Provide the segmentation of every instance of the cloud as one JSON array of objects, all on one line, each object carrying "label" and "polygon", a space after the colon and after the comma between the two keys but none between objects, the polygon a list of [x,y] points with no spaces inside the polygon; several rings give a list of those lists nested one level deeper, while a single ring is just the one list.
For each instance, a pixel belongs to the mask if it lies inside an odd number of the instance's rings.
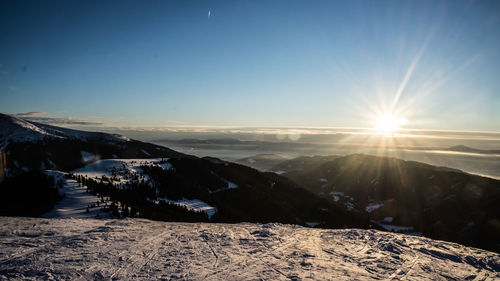
[{"label": "cloud", "polygon": [[103,122],[80,119],[76,119],[71,117],[62,118],[52,117],[43,117],[31,116],[23,117],[23,119],[30,121],[54,125],[72,125],[93,126],[99,126],[104,124]]},{"label": "cloud", "polygon": [[45,115],[48,113],[46,112],[39,112],[33,111],[35,112],[30,112],[20,113],[14,114],[18,117],[32,117],[41,115]]}]

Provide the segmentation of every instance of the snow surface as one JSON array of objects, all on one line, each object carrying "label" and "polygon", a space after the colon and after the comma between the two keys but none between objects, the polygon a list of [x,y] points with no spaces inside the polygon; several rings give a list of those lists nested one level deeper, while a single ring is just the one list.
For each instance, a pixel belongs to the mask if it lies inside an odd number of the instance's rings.
[{"label": "snow surface", "polygon": [[310,227],[314,227],[320,224],[319,222],[306,222],[304,223]]},{"label": "snow surface", "polygon": [[186,207],[187,209],[200,212],[205,212],[207,215],[209,219],[217,212],[217,208],[209,205],[209,204],[198,199],[194,199],[190,200],[188,199],[184,199],[176,201],[170,200],[166,198],[160,198],[156,201],[162,201],[164,202]]},{"label": "snow surface", "polygon": [[372,212],[377,209],[382,207],[385,205],[382,203],[371,203],[369,204],[365,207],[365,210],[370,213],[371,212]]},{"label": "snow surface", "polygon": [[64,128],[38,123],[8,115],[2,114],[0,116],[0,149],[4,150],[10,142],[36,142],[41,141],[47,138],[54,139],[60,139],[71,138],[85,141],[91,138],[98,138],[110,142],[121,143],[129,141],[131,140],[129,138],[119,135],[93,132],[89,132]]},{"label": "snow surface", "polygon": [[385,222],[391,223],[393,221],[393,217],[384,217],[382,221]]},{"label": "snow surface", "polygon": [[82,159],[84,162],[88,162],[92,161],[96,159],[96,155],[90,152],[84,151],[80,151],[82,158]]},{"label": "snow surface", "polygon": [[0,118],[0,150],[4,150],[7,145],[11,142],[37,142],[42,140],[47,137],[58,138],[61,137],[57,136],[22,119],[11,116],[6,115],[2,115]]},{"label": "snow surface", "polygon": [[230,189],[233,189],[238,188],[240,187],[236,184],[218,175],[212,171],[211,174],[217,177],[221,180],[225,182],[226,184],[226,186],[224,186],[215,190],[209,190],[209,193],[215,193],[223,191]]},{"label": "snow surface", "polygon": [[22,279],[27,280],[202,280],[413,280],[498,280],[500,276],[500,255],[486,251],[452,243],[405,235],[371,230],[328,230],[276,224],[232,224],[182,223],[157,222],[141,219],[103,220],[87,219],[52,219],[0,217],[0,280]]},{"label": "snow surface", "polygon": [[355,209],[355,205],[354,204],[350,202],[348,202],[344,203],[344,204],[349,211],[353,210]]},{"label": "snow surface", "polygon": [[[134,174],[139,176],[139,179],[149,180],[149,177],[143,173],[140,166],[145,165],[156,165],[161,167],[166,170],[173,170],[174,168],[172,164],[165,161],[168,159],[160,158],[153,159],[109,159],[101,160],[88,164],[84,167],[73,171],[74,175],[82,175],[91,178],[96,178],[100,179],[104,176],[113,181],[117,181],[124,186],[128,183],[130,174]],[[164,201],[162,202],[170,203],[185,207],[190,210],[202,212],[206,213],[209,219],[217,212],[217,208],[205,202],[198,199],[184,199],[175,201],[164,198],[158,198],[155,202]],[[221,177],[219,177],[227,183],[227,186],[213,192],[211,193],[239,187],[237,185]]]},{"label": "snow surface", "polygon": [[379,223],[379,225],[383,228],[388,231],[405,232],[412,231],[414,228],[411,226],[401,226],[386,224]]},{"label": "snow surface", "polygon": [[107,216],[107,214],[101,212],[99,207],[97,206],[89,208],[89,212],[87,212],[87,207],[98,202],[99,198],[87,192],[85,187],[80,186],[75,180],[64,178],[65,173],[58,171],[45,171],[49,175],[54,176],[55,182],[62,182],[62,188],[58,189],[60,194],[65,194],[65,197],[49,212],[44,214],[43,217],[48,218],[92,218],[99,214],[99,216]]},{"label": "snow surface", "polygon": [[73,174],[78,175],[86,176],[90,178],[101,178],[104,176],[110,178],[114,178],[121,183],[126,184],[128,180],[127,176],[131,174],[137,174],[140,179],[148,180],[148,177],[142,173],[141,165],[157,165],[167,170],[174,168],[170,163],[164,161],[168,160],[164,158],[155,158],[153,159],[106,159],[97,161],[86,165],[85,167],[72,171]]}]

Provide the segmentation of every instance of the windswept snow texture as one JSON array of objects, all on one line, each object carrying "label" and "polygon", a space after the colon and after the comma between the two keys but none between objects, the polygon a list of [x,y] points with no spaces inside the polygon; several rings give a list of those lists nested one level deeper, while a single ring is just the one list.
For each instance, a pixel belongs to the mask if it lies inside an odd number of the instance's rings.
[{"label": "windswept snow texture", "polygon": [[270,224],[265,225],[247,224],[168,223],[136,219],[110,220],[12,218],[0,217],[0,279],[99,280],[272,280],[403,280],[494,280],[500,278],[500,255],[486,251],[431,239],[369,230],[336,230],[314,229],[288,225]]}]

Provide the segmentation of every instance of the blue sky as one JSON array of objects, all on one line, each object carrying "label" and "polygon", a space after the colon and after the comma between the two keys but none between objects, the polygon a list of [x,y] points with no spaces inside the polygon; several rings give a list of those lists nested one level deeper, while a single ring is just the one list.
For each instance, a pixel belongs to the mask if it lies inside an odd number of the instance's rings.
[{"label": "blue sky", "polygon": [[112,126],[155,126],[184,125],[243,126],[372,127],[378,115],[392,113],[408,120],[407,128],[500,131],[500,2],[496,1],[55,1],[0,1],[0,112],[15,113],[35,111],[46,112],[45,116],[99,121]]}]

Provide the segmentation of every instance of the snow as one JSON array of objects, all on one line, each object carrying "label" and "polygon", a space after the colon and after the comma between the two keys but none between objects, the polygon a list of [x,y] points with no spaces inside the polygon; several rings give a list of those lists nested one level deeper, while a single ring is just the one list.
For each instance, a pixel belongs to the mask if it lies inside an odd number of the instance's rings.
[{"label": "snow", "polygon": [[366,212],[372,212],[377,209],[384,206],[384,204],[382,203],[372,203],[368,204],[365,208]]},{"label": "snow", "polygon": [[348,202],[344,203],[344,204],[349,211],[353,210],[355,209],[355,205],[354,204],[350,202]]},{"label": "snow", "polygon": [[140,150],[146,155],[149,156],[150,156],[152,155],[143,149]]},{"label": "snow", "polygon": [[325,178],[320,178],[319,181],[322,182],[327,182],[329,181]]},{"label": "snow", "polygon": [[232,182],[228,181],[227,180],[228,189],[234,189],[239,187],[238,185]]},{"label": "snow", "polygon": [[90,138],[96,138],[111,142],[116,142],[120,143],[130,141],[128,138],[120,135],[116,135],[92,132],[88,132],[64,128],[38,123],[8,115],[2,114],[0,116],[0,150],[4,150],[10,142],[38,142],[47,138],[52,139],[62,139],[69,138],[78,139],[86,141]]},{"label": "snow", "polygon": [[239,187],[238,185],[218,175],[212,171],[211,174],[217,177],[221,180],[225,182],[226,184],[226,186],[219,188],[215,190],[209,190],[209,193],[215,193],[223,191],[230,189],[234,189]]},{"label": "snow", "polygon": [[[105,176],[113,181],[117,181],[121,184],[127,185],[128,181],[128,174],[135,174],[139,175],[139,179],[149,180],[148,176],[144,174],[140,166],[145,165],[156,165],[161,167],[166,170],[173,170],[174,168],[172,164],[161,158],[156,158],[154,159],[109,159],[101,160],[88,164],[84,167],[73,171],[73,174],[86,176],[90,178],[101,178]],[[166,198],[158,198],[157,202],[162,201],[186,207],[188,209],[196,211],[204,212],[208,215],[209,219],[217,212],[217,208],[209,205],[201,200],[195,199],[192,200],[184,199],[177,201],[173,201]],[[239,187],[235,184],[222,178],[227,183],[227,187],[222,188],[225,190]]]},{"label": "snow", "polygon": [[379,224],[381,227],[388,231],[404,232],[413,230],[414,228],[411,226],[399,226],[387,224]]},{"label": "snow", "polygon": [[246,160],[248,161],[246,162],[252,163],[252,164],[256,162],[254,159],[250,158]]},{"label": "snow", "polygon": [[189,199],[184,199],[176,201],[170,200],[166,198],[159,198],[158,201],[162,201],[168,203],[175,204],[181,206],[183,206],[190,210],[201,212],[205,212],[207,215],[209,219],[217,212],[217,208],[210,205],[198,199],[188,200]]},{"label": "snow", "polygon": [[4,150],[10,142],[37,142],[42,140],[47,137],[61,138],[33,124],[22,119],[7,115],[2,114],[0,117],[0,150]]},{"label": "snow", "polygon": [[158,162],[155,162],[155,164],[161,167],[165,170],[173,170],[174,168],[172,164],[168,162],[162,161]]},{"label": "snow", "polygon": [[141,219],[102,220],[88,219],[53,219],[0,217],[0,280],[216,280],[423,280],[494,280],[500,278],[500,255],[491,252],[427,238],[370,230],[349,229],[345,230],[331,230],[276,224],[222,224],[157,222]]},{"label": "snow", "polygon": [[54,182],[57,187],[58,182],[62,182],[62,184],[66,181],[65,177],[65,173],[61,171],[53,170],[46,170],[45,173],[46,174],[53,177],[54,178]]},{"label": "snow", "polygon": [[279,175],[286,173],[284,172],[286,171],[281,170],[275,171],[275,173]]},{"label": "snow", "polygon": [[319,222],[306,222],[304,223],[310,227],[314,227],[320,224]]},{"label": "snow", "polygon": [[109,134],[97,132],[93,132],[83,131],[72,129],[59,127],[40,123],[30,122],[42,129],[55,135],[65,138],[72,138],[81,140],[86,141],[92,138],[96,138],[110,142],[116,142],[121,143],[131,141],[129,138],[121,135],[113,134]]},{"label": "snow", "polygon": [[393,217],[384,217],[383,220],[383,222],[386,222],[391,223],[393,221]]},{"label": "snow", "polygon": [[47,158],[46,160],[49,162],[50,166],[50,168],[56,168],[57,166],[51,159]]},{"label": "snow", "polygon": [[332,197],[332,198],[334,202],[338,202],[340,200],[340,196],[343,196],[344,195],[343,192],[335,192],[333,191],[328,194]]},{"label": "snow", "polygon": [[163,158],[154,158],[152,159],[107,159],[99,160],[89,164],[82,168],[72,171],[73,174],[78,175],[86,176],[90,178],[101,178],[103,175],[111,179],[114,175],[118,181],[125,184],[128,183],[127,174],[136,174],[140,175],[140,179],[148,180],[148,177],[142,173],[141,165],[157,165],[167,170],[172,169],[174,167]]},{"label": "snow", "polygon": [[87,213],[87,208],[91,205],[99,201],[99,198],[87,192],[85,187],[80,187],[75,180],[65,178],[65,173],[58,171],[51,171],[46,171],[47,174],[53,176],[56,182],[63,182],[62,188],[58,190],[60,194],[65,194],[65,197],[49,212],[44,214],[43,217],[48,218],[90,218],[94,217],[98,214],[100,216],[104,215],[100,212],[100,208],[96,206],[89,209]]},{"label": "snow", "polygon": [[87,162],[94,161],[96,159],[96,155],[90,152],[84,151],[80,151],[83,162]]}]

